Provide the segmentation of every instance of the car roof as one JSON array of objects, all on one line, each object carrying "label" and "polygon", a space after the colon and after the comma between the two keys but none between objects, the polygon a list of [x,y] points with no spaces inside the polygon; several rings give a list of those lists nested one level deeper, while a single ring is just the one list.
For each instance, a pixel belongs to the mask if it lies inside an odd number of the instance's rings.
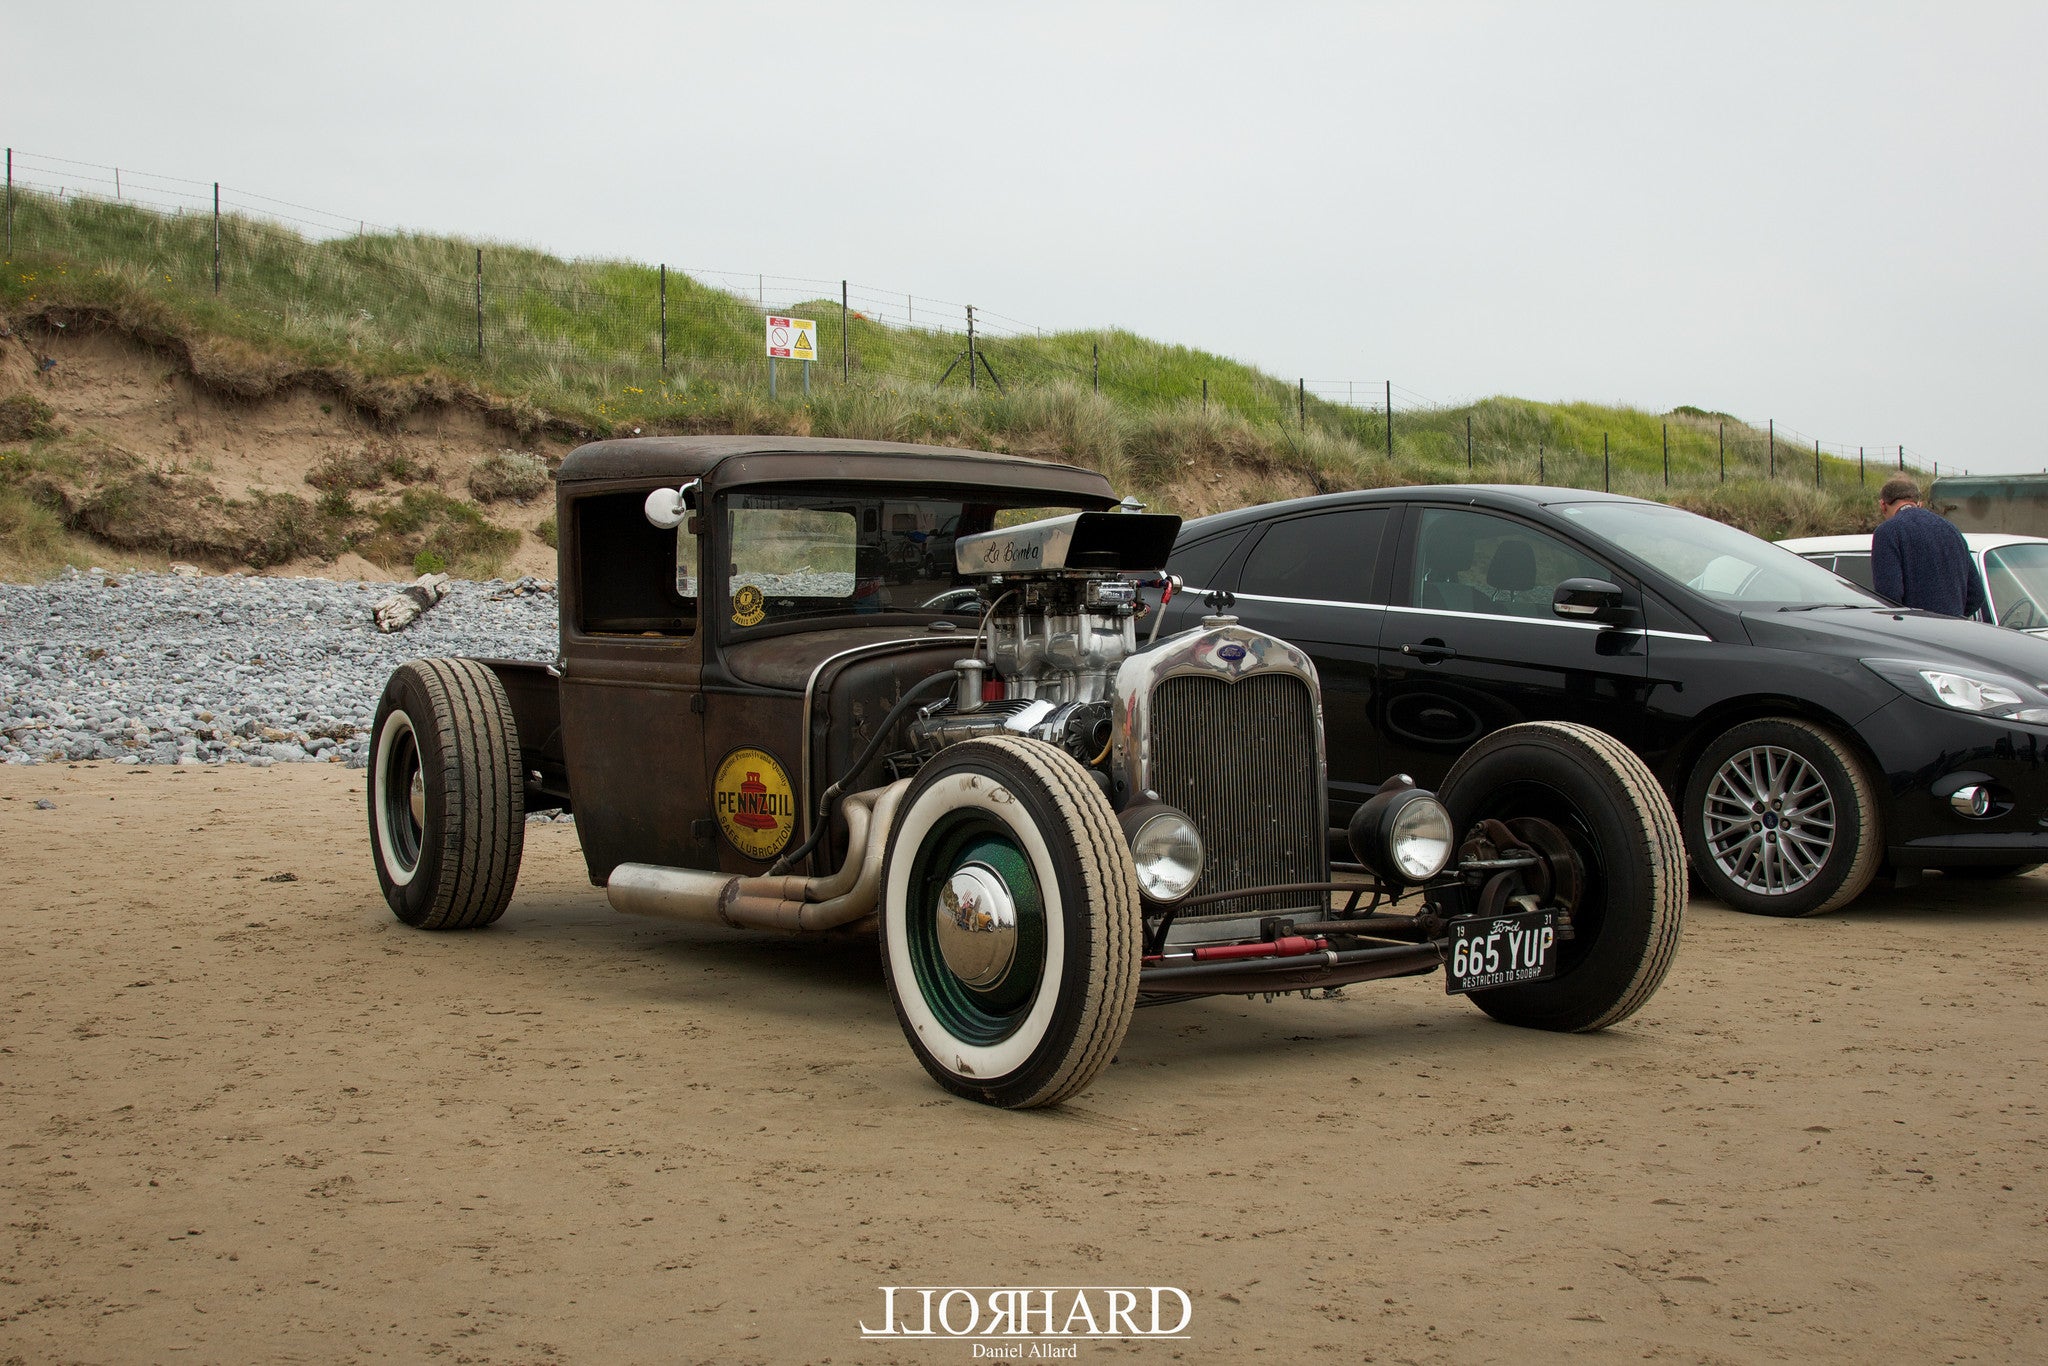
[{"label": "car roof", "polygon": [[1593,502],[1666,506],[1646,499],[1600,491],[1542,485],[1493,484],[1447,484],[1443,485],[1408,485],[1316,495],[1232,510],[1188,521],[1182,531],[1183,541],[1277,516],[1383,503],[1450,502],[1507,510]]},{"label": "car roof", "polygon": [[[1776,544],[1799,553],[1823,553],[1868,550],[1872,541],[1870,532],[1850,535],[1792,538],[1780,540]],[[2016,544],[2048,544],[2048,538],[2001,533],[1964,532],[1964,539],[1970,551],[1979,552]]]},{"label": "car roof", "polygon": [[720,435],[605,439],[580,446],[565,457],[556,477],[562,483],[710,479],[715,471],[720,485],[764,481],[869,481],[984,486],[1037,491],[1083,504],[1108,505],[1116,500],[1108,481],[1096,471],[1018,456],[950,447],[852,439],[758,435]]}]

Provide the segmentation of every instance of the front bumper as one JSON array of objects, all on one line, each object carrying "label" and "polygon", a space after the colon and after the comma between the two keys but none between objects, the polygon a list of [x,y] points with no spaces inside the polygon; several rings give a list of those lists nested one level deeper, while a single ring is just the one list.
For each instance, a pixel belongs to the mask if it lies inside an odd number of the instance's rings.
[{"label": "front bumper", "polygon": [[[1875,756],[1887,856],[1893,867],[1907,869],[2003,865],[2048,861],[2048,729],[1978,717],[1902,696],[1859,724],[1856,731]],[[1952,807],[1947,797],[1964,781],[1989,783],[1996,799],[1993,812],[1983,817],[1964,816]]]}]

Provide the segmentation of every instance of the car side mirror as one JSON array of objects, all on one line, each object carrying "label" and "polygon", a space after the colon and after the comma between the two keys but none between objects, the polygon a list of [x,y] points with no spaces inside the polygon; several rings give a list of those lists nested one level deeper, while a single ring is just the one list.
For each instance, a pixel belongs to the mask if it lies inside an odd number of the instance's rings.
[{"label": "car side mirror", "polygon": [[649,493],[644,504],[644,514],[651,525],[663,530],[673,529],[681,523],[687,511],[695,506],[699,481],[693,480],[677,488],[658,488]]},{"label": "car side mirror", "polygon": [[1610,625],[1624,624],[1630,619],[1631,611],[1627,604],[1621,587],[1609,581],[1582,577],[1568,579],[1559,584],[1553,593],[1553,611],[1556,616],[1567,619],[1588,620]]}]

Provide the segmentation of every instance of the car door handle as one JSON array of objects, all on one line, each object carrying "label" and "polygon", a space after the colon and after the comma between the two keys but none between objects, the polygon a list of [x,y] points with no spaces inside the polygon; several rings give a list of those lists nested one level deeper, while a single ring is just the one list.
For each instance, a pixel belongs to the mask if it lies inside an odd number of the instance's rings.
[{"label": "car door handle", "polygon": [[1456,656],[1458,652],[1441,641],[1432,639],[1419,643],[1404,644],[1400,647],[1403,654],[1419,658],[1431,663]]}]

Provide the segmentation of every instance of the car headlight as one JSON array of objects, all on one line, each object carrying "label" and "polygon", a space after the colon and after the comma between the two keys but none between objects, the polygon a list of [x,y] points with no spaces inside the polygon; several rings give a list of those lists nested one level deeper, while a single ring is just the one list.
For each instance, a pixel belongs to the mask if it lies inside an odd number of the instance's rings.
[{"label": "car headlight", "polygon": [[1360,862],[1386,882],[1412,885],[1426,882],[1440,874],[1452,855],[1456,836],[1449,812],[1433,794],[1416,787],[1403,775],[1389,781],[1355,813],[1348,830],[1349,843]]},{"label": "car headlight", "polygon": [[1131,849],[1141,893],[1150,901],[1168,903],[1184,898],[1199,881],[1204,861],[1204,850],[1200,835],[1191,819],[1178,809],[1161,804],[1150,804],[1123,812],[1119,819]]},{"label": "car headlight", "polygon": [[1964,672],[1945,665],[1898,659],[1866,659],[1860,662],[1911,696],[1971,714],[2035,724],[2048,724],[2048,691],[2015,678],[1991,673]]}]

